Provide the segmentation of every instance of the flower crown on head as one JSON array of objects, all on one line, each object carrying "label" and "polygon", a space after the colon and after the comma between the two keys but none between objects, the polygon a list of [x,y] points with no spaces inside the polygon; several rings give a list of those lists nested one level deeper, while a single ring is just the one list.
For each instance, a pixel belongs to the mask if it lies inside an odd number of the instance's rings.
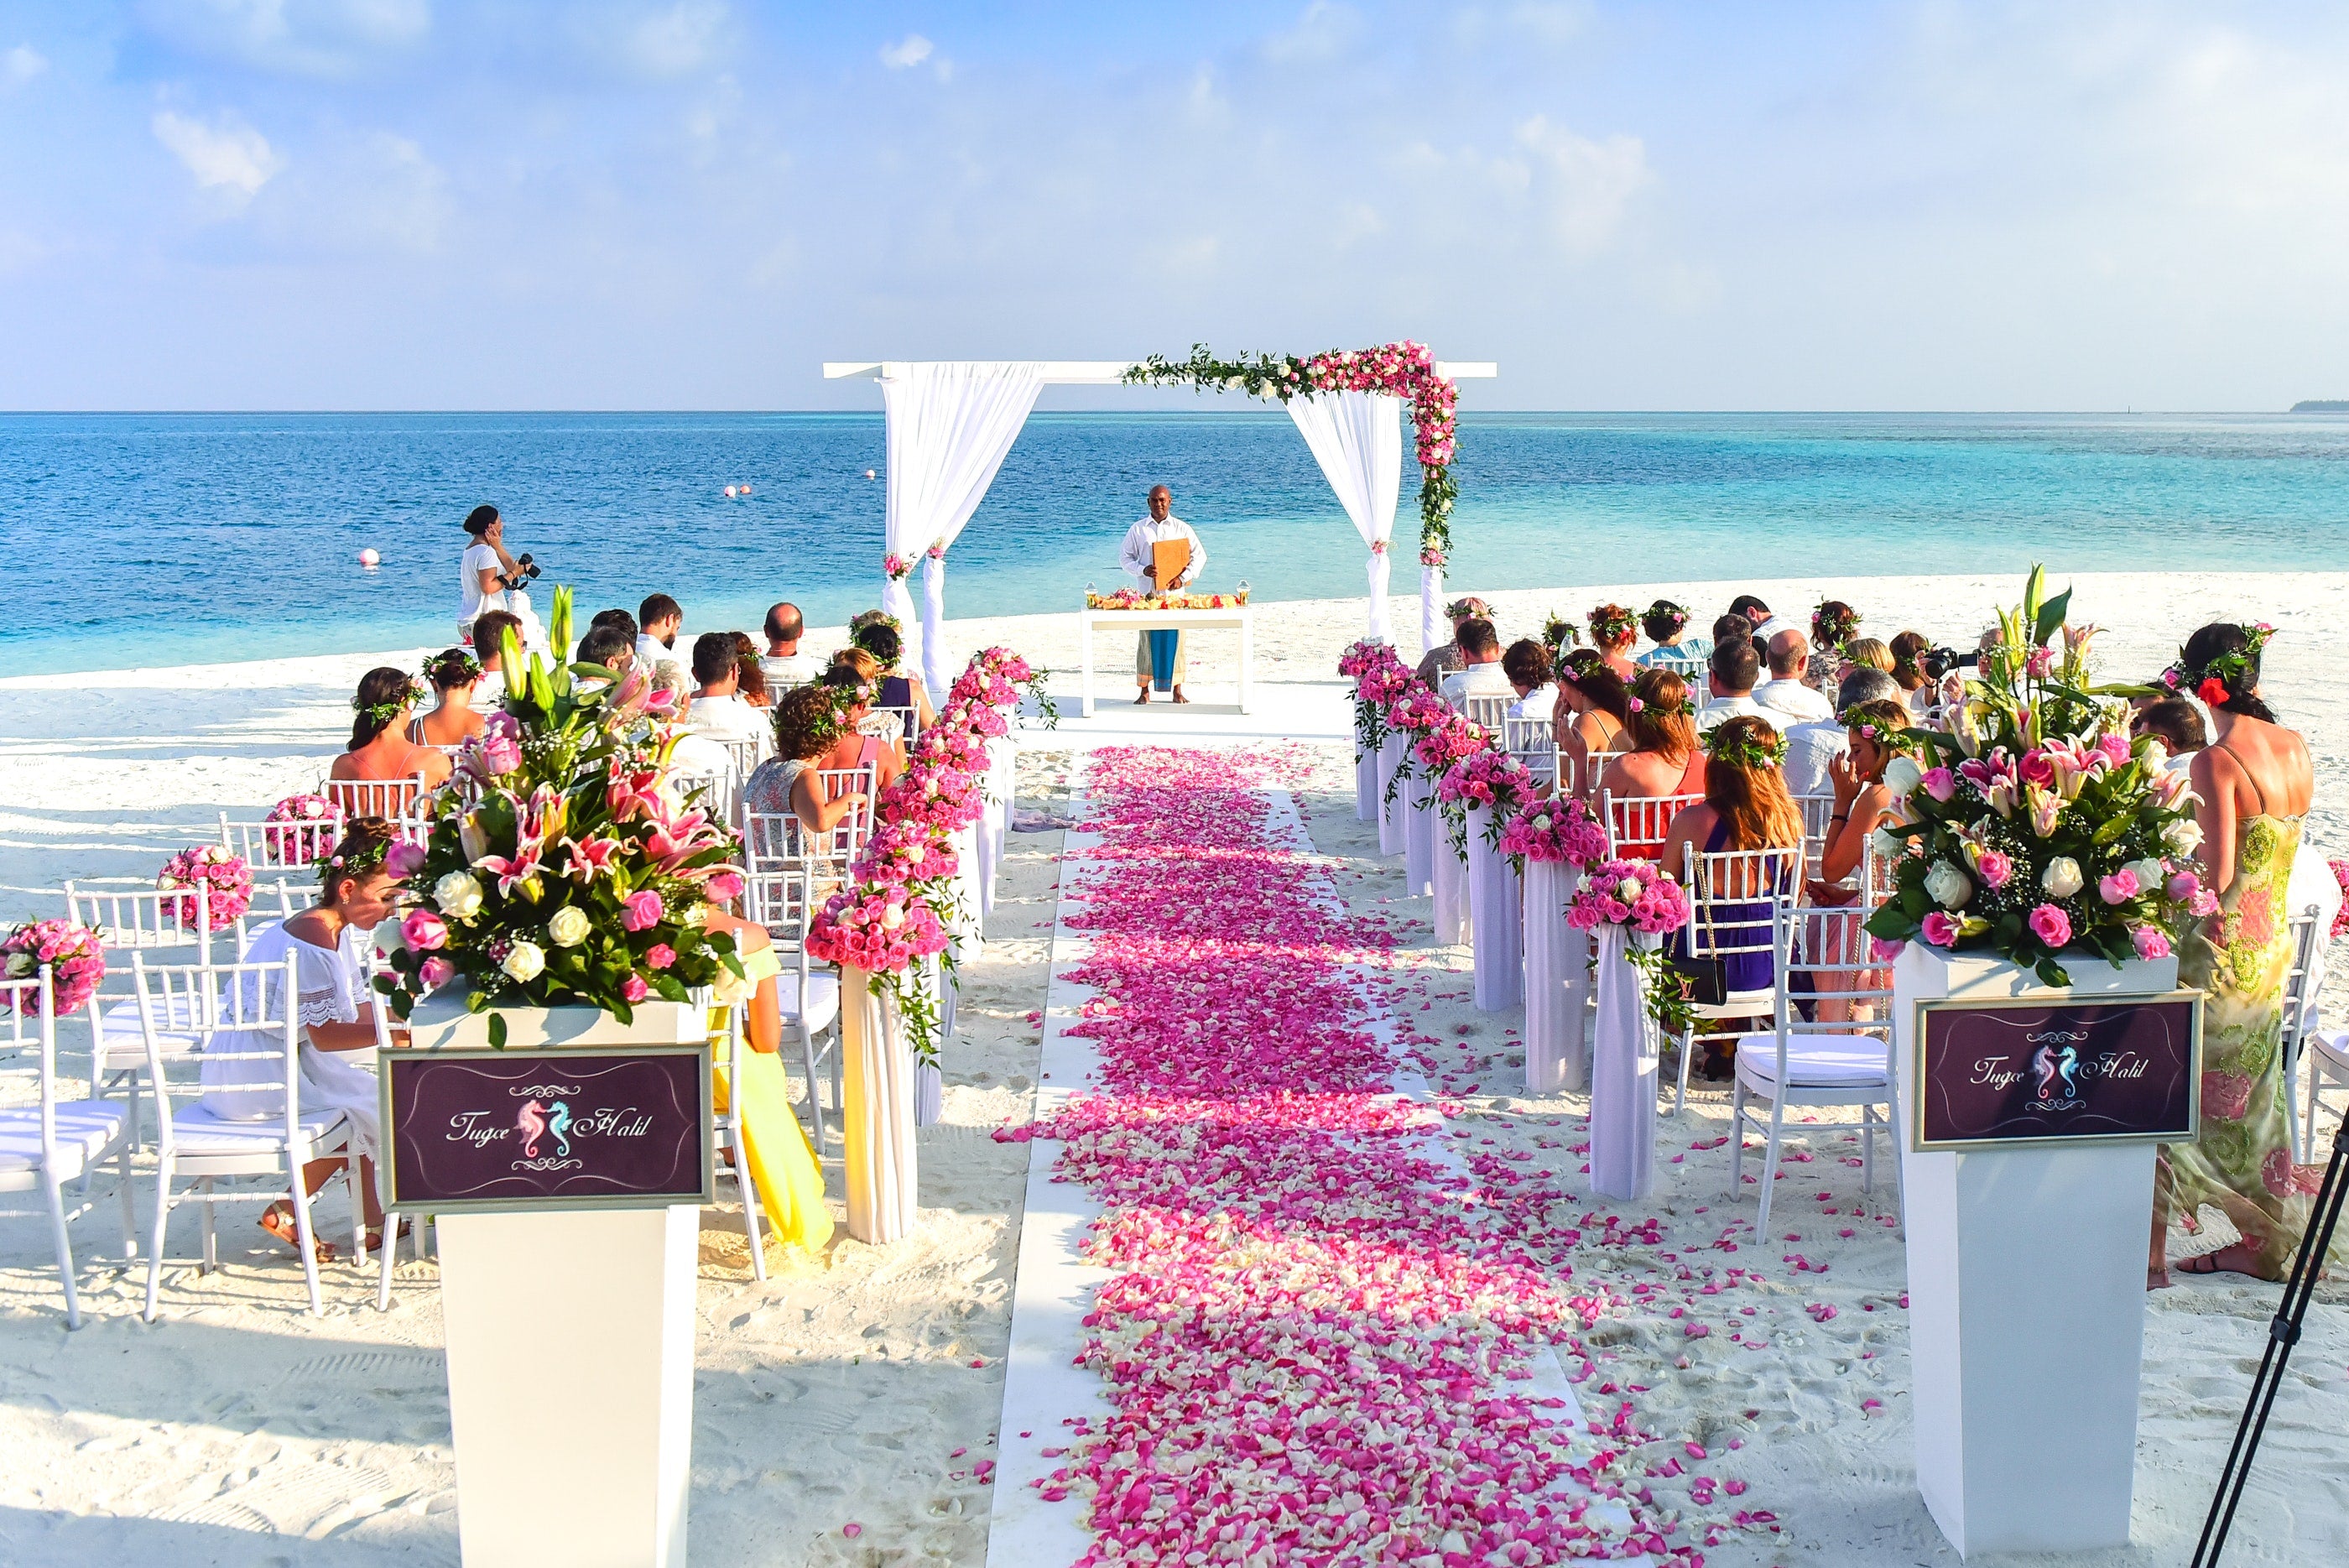
[{"label": "flower crown on head", "polygon": [[1881,725],[1868,711],[1876,704],[1864,702],[1852,704],[1837,714],[1837,721],[1845,728],[1881,745],[1897,747],[1902,744],[1907,731],[1904,727]]},{"label": "flower crown on head", "polygon": [[2198,670],[2191,667],[2182,648],[2178,660],[2161,673],[2160,684],[2172,691],[2189,690],[2207,705],[2216,708],[2233,695],[2233,687],[2277,629],[2267,622],[2237,626],[2247,639],[2242,647],[2218,654]]},{"label": "flower crown on head", "polygon": [[1629,639],[1637,628],[1639,618],[1635,612],[1620,605],[1608,603],[1593,607],[1586,617],[1594,640],[1603,644]]},{"label": "flower crown on head", "polygon": [[1628,709],[1632,712],[1649,711],[1666,716],[1693,717],[1697,711],[1695,702],[1684,691],[1682,696],[1675,701],[1642,699],[1635,694],[1629,699]]},{"label": "flower crown on head", "polygon": [[355,818],[346,834],[346,841],[355,837],[359,841],[317,862],[321,883],[328,887],[343,877],[363,878],[386,863],[393,840],[388,824],[379,817]]},{"label": "flower crown on head", "polygon": [[1578,638],[1579,630],[1574,623],[1553,613],[1546,617],[1540,639],[1551,654],[1554,665],[1561,660],[1565,653]]},{"label": "flower crown on head", "polygon": [[363,714],[379,726],[387,726],[394,721],[402,710],[412,706],[423,697],[423,691],[415,680],[409,680],[398,693],[392,697],[373,704],[363,703],[356,693],[350,702],[355,713]]},{"label": "flower crown on head", "polygon": [[1766,743],[1749,728],[1740,726],[1734,736],[1723,734],[1731,726],[1725,722],[1702,737],[1703,747],[1708,758],[1725,762],[1751,771],[1775,769],[1783,764],[1788,751],[1788,740],[1782,733]]},{"label": "flower crown on head", "polygon": [[1831,612],[1829,606],[1834,601],[1823,601],[1814,608],[1811,620],[1814,641],[1839,649],[1853,638],[1864,618],[1858,611],[1847,606],[1839,606]]},{"label": "flower crown on head", "polygon": [[1446,606],[1444,612],[1447,618],[1456,620],[1471,617],[1489,616],[1489,608],[1481,599],[1474,597],[1468,597],[1453,601]]},{"label": "flower crown on head", "polygon": [[1671,637],[1676,638],[1688,623],[1688,613],[1685,608],[1669,600],[1659,598],[1651,604],[1644,613],[1641,619],[1669,622]]},{"label": "flower crown on head", "polygon": [[862,613],[851,619],[848,628],[852,643],[855,640],[855,633],[866,626],[884,625],[903,638],[903,626],[899,619],[885,611],[875,608]]},{"label": "flower crown on head", "polygon": [[[421,667],[425,679],[437,688],[467,684],[478,680],[483,669],[471,656],[461,649],[452,649],[426,659]],[[444,681],[444,674],[451,678]]]}]

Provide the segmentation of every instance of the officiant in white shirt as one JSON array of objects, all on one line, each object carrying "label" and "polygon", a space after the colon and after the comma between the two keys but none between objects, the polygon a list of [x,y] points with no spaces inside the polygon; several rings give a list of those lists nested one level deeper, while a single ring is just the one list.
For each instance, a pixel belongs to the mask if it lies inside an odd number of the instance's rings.
[{"label": "officiant in white shirt", "polygon": [[[1129,528],[1122,550],[1122,565],[1136,589],[1145,593],[1175,591],[1195,581],[1206,557],[1204,545],[1187,524],[1171,514],[1171,491],[1164,484],[1153,487],[1147,496],[1148,515]],[[1138,703],[1147,703],[1153,688],[1170,692],[1173,702],[1187,703],[1183,689],[1185,660],[1179,629],[1141,632],[1137,650]],[[1172,582],[1156,583],[1154,546],[1178,541],[1188,545],[1188,563]]]}]

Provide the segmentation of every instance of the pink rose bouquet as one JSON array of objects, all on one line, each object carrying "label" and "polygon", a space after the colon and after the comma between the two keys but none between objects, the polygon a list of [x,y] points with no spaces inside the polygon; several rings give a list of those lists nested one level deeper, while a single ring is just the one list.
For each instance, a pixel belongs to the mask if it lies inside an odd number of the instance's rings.
[{"label": "pink rose bouquet", "polygon": [[[67,1016],[85,1006],[96,992],[108,969],[98,933],[67,919],[49,919],[19,924],[0,943],[0,977],[11,981],[32,980],[45,964],[51,970],[51,1008],[54,1016]],[[38,1005],[36,991],[19,1002],[19,1010]]]},{"label": "pink rose bouquet", "polygon": [[1497,845],[1522,867],[1526,861],[1568,864],[1581,868],[1606,858],[1608,834],[1581,800],[1573,797],[1529,800],[1506,822]]},{"label": "pink rose bouquet", "polygon": [[344,827],[340,806],[321,794],[305,793],[285,797],[273,805],[264,821],[288,826],[264,829],[264,855],[272,867],[297,867],[310,865],[330,854]]},{"label": "pink rose bouquet", "polygon": [[[205,915],[211,932],[227,929],[249,909],[254,883],[247,862],[215,845],[189,847],[171,856],[159,874],[155,887],[163,891],[203,888]],[[191,892],[163,903],[170,918],[183,928],[193,924],[197,918],[197,900]]]}]

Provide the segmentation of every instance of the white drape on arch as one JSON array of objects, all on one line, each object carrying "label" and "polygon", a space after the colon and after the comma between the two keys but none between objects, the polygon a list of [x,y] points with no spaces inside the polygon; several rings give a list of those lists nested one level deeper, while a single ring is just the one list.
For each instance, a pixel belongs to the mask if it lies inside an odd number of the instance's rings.
[{"label": "white drape on arch", "polygon": [[[885,546],[887,552],[912,560],[935,546],[949,547],[972,515],[1033,407],[1043,385],[1042,364],[1030,361],[897,362],[884,367],[881,386],[885,414],[886,493]],[[945,562],[943,553],[927,560],[920,639],[921,669],[934,696],[942,701],[950,678],[942,644]],[[882,606],[902,622],[913,619],[914,606],[902,580],[885,584]]]},{"label": "white drape on arch", "polygon": [[1371,552],[1366,568],[1370,595],[1369,638],[1392,642],[1387,597],[1392,569],[1387,550],[1395,520],[1401,472],[1401,399],[1389,395],[1350,390],[1290,398],[1286,406],[1340,503]]}]

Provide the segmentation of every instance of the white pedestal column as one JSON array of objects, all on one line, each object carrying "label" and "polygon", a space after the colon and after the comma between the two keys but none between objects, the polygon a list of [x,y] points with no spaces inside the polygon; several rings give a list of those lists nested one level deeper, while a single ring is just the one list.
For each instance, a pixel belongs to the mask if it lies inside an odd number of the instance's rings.
[{"label": "white pedestal column", "polygon": [[1413,898],[1432,894],[1435,852],[1442,835],[1441,821],[1433,801],[1433,784],[1415,772],[1402,787],[1408,806],[1404,818],[1405,895]]},{"label": "white pedestal column", "polygon": [[1479,1011],[1500,1012],[1518,1005],[1523,999],[1523,950],[1518,877],[1509,858],[1485,839],[1494,815],[1490,808],[1476,805],[1467,812],[1466,851],[1471,914],[1475,941],[1474,959],[1474,1001]]},{"label": "white pedestal column", "polygon": [[1356,812],[1359,822],[1377,821],[1380,808],[1379,791],[1381,787],[1378,751],[1361,750],[1358,740],[1356,764]]},{"label": "white pedestal column", "polygon": [[1580,869],[1568,864],[1527,859],[1523,876],[1526,998],[1526,1085],[1528,1095],[1544,1096],[1584,1088],[1589,1080],[1587,1023],[1589,994],[1590,936],[1568,925],[1564,912],[1580,881]]},{"label": "white pedestal column", "polygon": [[1629,942],[1657,943],[1661,939],[1609,924],[1597,929],[1597,1011],[1591,1075],[1589,1158],[1592,1192],[1628,1202],[1644,1199],[1652,1189],[1660,1054],[1640,972],[1622,956]]},{"label": "white pedestal column", "polygon": [[1397,768],[1405,761],[1406,742],[1402,735],[1391,732],[1382,742],[1379,754],[1380,826],[1380,852],[1382,856],[1402,853],[1404,846],[1404,801],[1402,788],[1396,787],[1390,797],[1388,790]]},{"label": "white pedestal column", "polygon": [[2085,1552],[2127,1544],[2129,1533],[2155,1148],[2149,1145],[1913,1152],[1915,1004],[1945,997],[2017,1000],[2160,993],[2175,987],[2175,961],[2122,965],[2080,957],[2064,965],[2075,983],[2069,993],[2044,989],[2029,972],[2003,961],[1948,955],[1912,942],[1895,963],[1896,1061],[1899,1074],[1917,1485],[1939,1527],[1962,1556],[1989,1552]]},{"label": "white pedestal column", "polygon": [[1440,946],[1456,946],[1472,940],[1473,924],[1465,863],[1450,846],[1445,826],[1433,807],[1428,812],[1433,822],[1432,890],[1433,894],[1434,939]]},{"label": "white pedestal column", "polygon": [[894,1242],[910,1233],[916,1222],[918,1192],[914,1108],[914,1064],[893,1005],[872,993],[868,972],[843,968],[841,998],[845,1101],[843,1121],[848,1230],[853,1239],[870,1243]]},{"label": "white pedestal column", "polygon": [[[647,1210],[447,1214],[437,1222],[461,1556],[466,1568],[538,1568],[554,1555],[580,1568],[684,1568],[692,1414],[698,1208],[683,1205]],[[550,1508],[561,1511],[560,1548],[550,1548]]]}]

